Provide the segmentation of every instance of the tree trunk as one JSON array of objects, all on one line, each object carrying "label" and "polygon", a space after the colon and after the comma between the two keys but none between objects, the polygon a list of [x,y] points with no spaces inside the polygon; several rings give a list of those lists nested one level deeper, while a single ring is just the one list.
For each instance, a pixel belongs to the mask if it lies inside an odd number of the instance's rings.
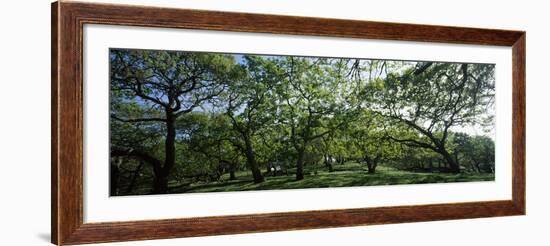
[{"label": "tree trunk", "polygon": [[447,150],[443,148],[441,148],[439,152],[444,158],[446,162],[449,166],[450,171],[454,173],[459,173],[460,171],[459,165]]},{"label": "tree trunk", "polygon": [[298,153],[296,169],[296,180],[300,180],[304,179],[303,170],[303,162],[305,154],[305,148],[299,150]]},{"label": "tree trunk", "polygon": [[374,174],[376,170],[375,171],[376,167],[375,165],[368,165],[368,173],[370,174]]},{"label": "tree trunk", "polygon": [[120,171],[119,170],[120,161],[119,159],[121,158],[115,158],[114,164],[113,162],[111,162],[111,166],[110,175],[111,173],[110,180],[110,195],[113,196],[118,194],[118,187],[119,175]]},{"label": "tree trunk", "polygon": [[153,194],[166,194],[167,190],[167,179],[164,175],[159,173],[155,175],[154,179]]},{"label": "tree trunk", "polygon": [[482,173],[481,166],[480,168],[480,163],[476,161],[474,161],[475,168],[476,168],[478,173]]},{"label": "tree trunk", "polygon": [[155,177],[153,193],[156,194],[163,194],[167,193],[168,189],[168,176],[172,169],[175,164],[175,141],[176,135],[175,120],[175,116],[171,110],[166,110],[166,127],[167,131],[165,143],[165,158],[164,165],[160,169],[155,172]]},{"label": "tree trunk", "polygon": [[139,177],[139,174],[144,163],[144,161],[140,160],[138,166],[134,172],[130,183],[128,187],[126,192],[129,193],[131,193],[135,185],[137,178],[138,175]]},{"label": "tree trunk", "polygon": [[337,164],[342,165],[345,163],[345,158],[343,156],[339,156],[338,161],[339,163]]},{"label": "tree trunk", "polygon": [[332,160],[332,156],[328,154],[326,154],[325,157],[325,164],[327,167],[329,171],[329,172],[333,172],[334,170],[333,171]]},{"label": "tree trunk", "polygon": [[458,151],[455,150],[454,152],[455,152],[454,154],[455,158],[455,162],[457,166],[460,166],[460,162],[459,158]]},{"label": "tree trunk", "polygon": [[365,160],[367,164],[368,172],[369,174],[373,174],[375,173],[378,162],[378,158],[375,158],[373,159],[368,156],[365,156]]},{"label": "tree trunk", "polygon": [[231,162],[230,164],[229,162],[229,172],[230,176],[229,180],[235,180],[236,178],[235,171],[236,167],[235,163]]},{"label": "tree trunk", "polygon": [[472,161],[469,166],[471,171],[474,172],[478,172],[479,174],[479,172],[474,163]]},{"label": "tree trunk", "polygon": [[244,138],[245,142],[245,154],[247,159],[247,163],[252,173],[254,181],[254,183],[260,183],[264,181],[264,178],[259,169],[258,164],[255,158],[255,156],[250,138],[248,136]]}]

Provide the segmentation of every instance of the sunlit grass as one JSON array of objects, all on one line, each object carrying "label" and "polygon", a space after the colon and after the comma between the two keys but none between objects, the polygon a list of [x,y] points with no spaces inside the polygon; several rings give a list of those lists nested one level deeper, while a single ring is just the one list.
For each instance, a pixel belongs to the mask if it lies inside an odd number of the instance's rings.
[{"label": "sunlit grass", "polygon": [[346,163],[348,164],[334,166],[334,172],[329,172],[325,169],[321,168],[305,168],[305,176],[304,180],[296,181],[291,169],[288,175],[274,177],[270,176],[265,177],[265,182],[257,184],[253,183],[250,174],[246,172],[238,172],[236,180],[228,180],[227,176],[222,177],[223,181],[207,183],[192,184],[188,186],[182,186],[171,188],[170,193],[224,192],[233,191],[267,190],[278,189],[293,189],[314,188],[337,187],[369,186],[386,185],[409,184],[441,183],[483,181],[494,181],[494,174],[484,174],[462,173],[458,174],[446,173],[410,172],[382,166],[378,167],[375,174],[368,174],[365,167],[356,163]]}]

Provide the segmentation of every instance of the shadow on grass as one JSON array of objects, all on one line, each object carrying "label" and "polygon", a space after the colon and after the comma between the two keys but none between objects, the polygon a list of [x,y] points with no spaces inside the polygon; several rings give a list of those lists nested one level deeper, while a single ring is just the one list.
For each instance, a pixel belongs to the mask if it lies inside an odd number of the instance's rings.
[{"label": "shadow on grass", "polygon": [[173,187],[173,193],[178,193],[193,192],[193,190],[198,189],[209,189],[216,190],[216,189],[225,187],[230,186],[237,186],[239,185],[253,183],[252,179],[249,180],[247,179],[243,180],[237,180],[221,182],[215,182],[203,184],[198,184],[185,186]]},{"label": "shadow on grass", "polygon": [[173,189],[171,193],[187,193],[210,192],[239,191],[286,189],[320,188],[335,187],[370,186],[386,185],[409,184],[443,183],[460,182],[485,181],[494,181],[494,174],[475,174],[461,173],[459,174],[443,173],[414,172],[398,170],[387,167],[380,167],[375,174],[371,174],[367,173],[363,166],[356,164],[349,165],[341,165],[335,166],[335,172],[330,172],[323,170],[306,169],[304,180],[295,181],[295,175],[279,176],[275,177],[267,176],[264,182],[257,184],[253,182],[251,176],[241,176],[238,180],[200,184],[193,184],[189,186],[181,187]]}]

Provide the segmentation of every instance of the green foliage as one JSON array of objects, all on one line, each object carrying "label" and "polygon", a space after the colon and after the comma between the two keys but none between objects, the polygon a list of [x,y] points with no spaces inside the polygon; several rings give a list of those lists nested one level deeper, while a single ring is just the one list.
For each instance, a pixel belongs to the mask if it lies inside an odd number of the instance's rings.
[{"label": "green foliage", "polygon": [[[116,194],[141,194],[153,192],[192,192],[371,185],[490,180],[494,177],[494,143],[491,137],[494,117],[494,65],[349,59],[284,56],[235,55],[191,52],[111,49],[110,115],[112,166],[119,168]],[[275,167],[290,175],[280,177],[273,171]],[[483,135],[470,133],[471,127]]]}]

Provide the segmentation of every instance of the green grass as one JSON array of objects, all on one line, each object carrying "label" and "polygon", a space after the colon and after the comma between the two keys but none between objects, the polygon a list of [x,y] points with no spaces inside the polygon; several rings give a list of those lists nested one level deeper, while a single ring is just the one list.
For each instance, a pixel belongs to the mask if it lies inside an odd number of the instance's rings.
[{"label": "green grass", "polygon": [[483,181],[494,181],[494,174],[486,174],[460,173],[459,174],[445,173],[410,172],[382,166],[378,167],[375,174],[368,174],[364,166],[356,163],[346,163],[345,165],[334,165],[334,172],[329,172],[324,169],[318,168],[317,169],[309,168],[305,168],[305,178],[297,182],[292,172],[294,170],[289,170],[289,175],[273,177],[268,176],[263,183],[256,184],[252,182],[252,178],[248,172],[241,172],[237,173],[237,179],[230,181],[224,176],[225,181],[206,183],[199,183],[186,186],[175,187],[170,190],[170,193],[187,193],[210,192],[245,191],[260,190],[283,189],[321,188],[330,187],[342,187],[365,186],[408,184],[439,183]]}]

